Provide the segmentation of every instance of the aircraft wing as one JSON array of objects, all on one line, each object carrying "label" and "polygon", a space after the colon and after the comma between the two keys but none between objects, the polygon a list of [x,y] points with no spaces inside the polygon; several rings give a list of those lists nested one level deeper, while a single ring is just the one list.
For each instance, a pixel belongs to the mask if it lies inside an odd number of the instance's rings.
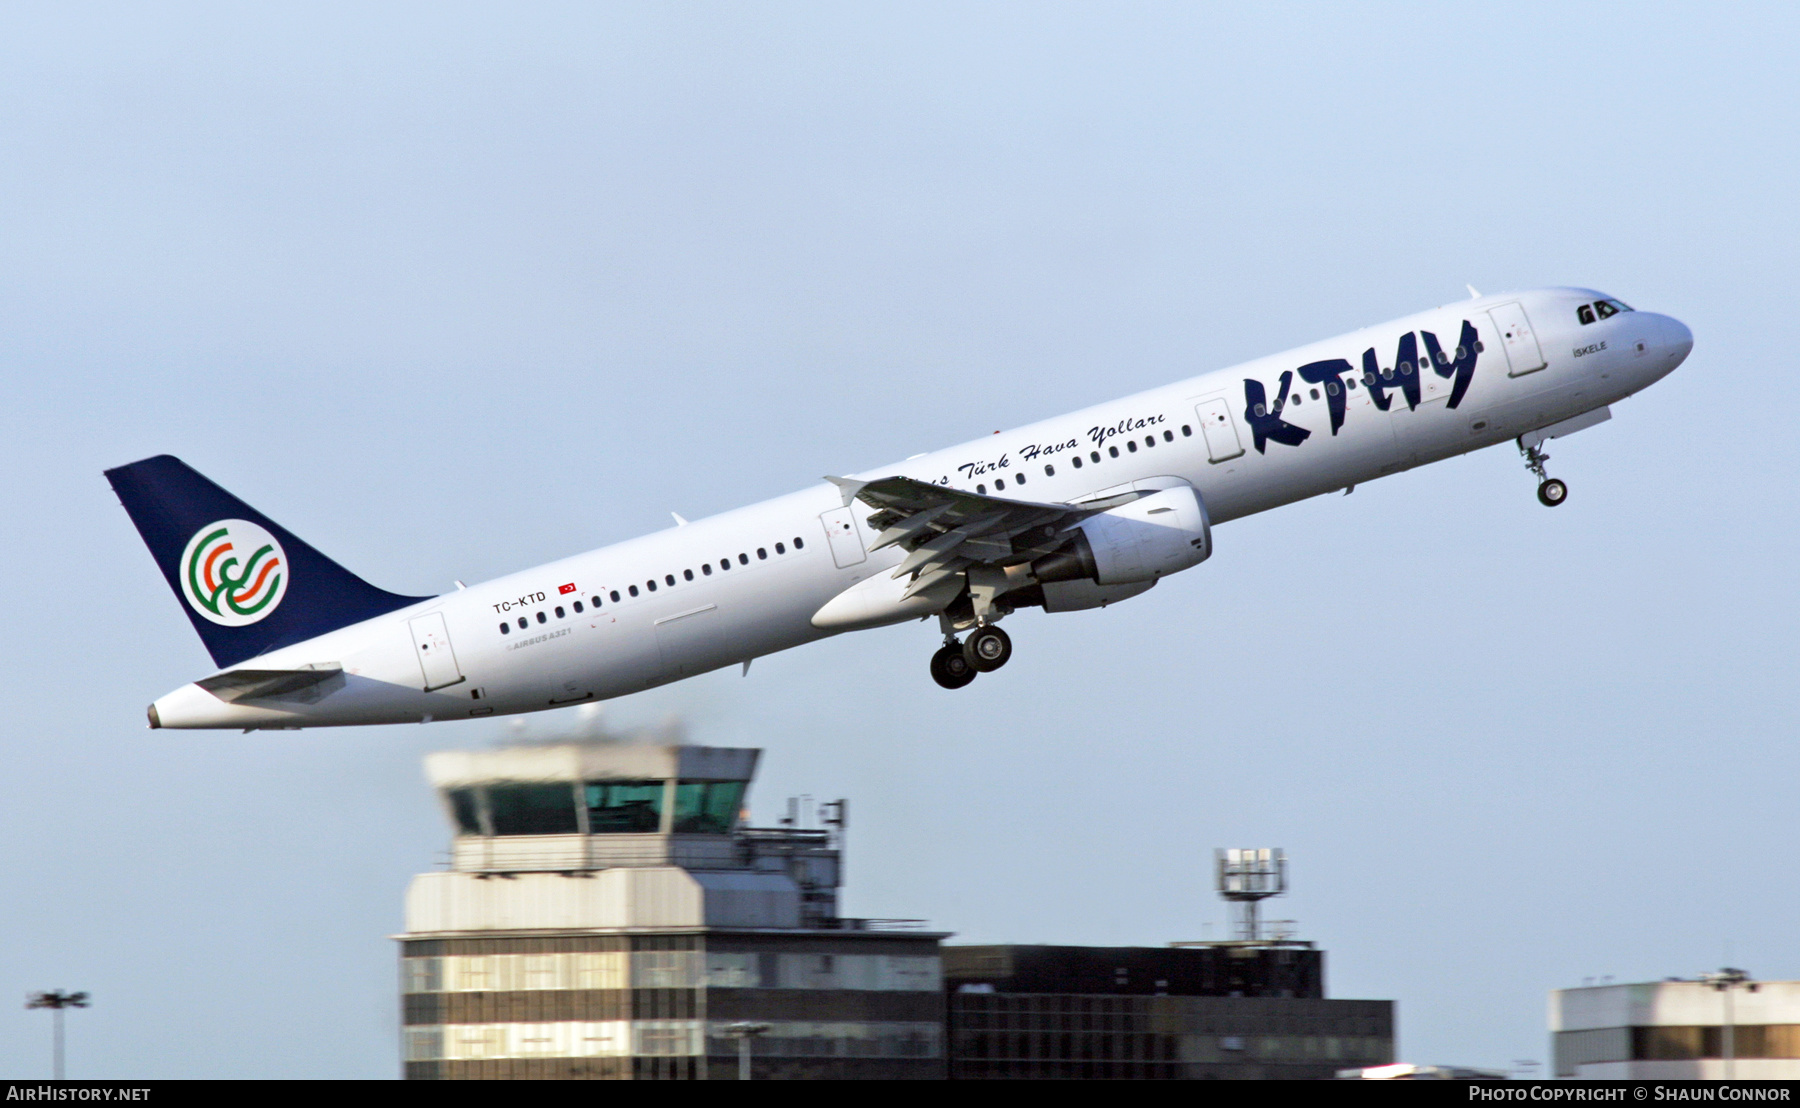
[{"label": "aircraft wing", "polygon": [[892,574],[894,578],[913,575],[904,596],[910,597],[976,565],[1003,567],[1024,563],[1054,551],[1068,541],[1065,532],[1081,520],[1137,498],[1141,493],[1131,492],[1078,504],[1014,500],[956,489],[894,475],[865,482],[827,477],[843,491],[846,505],[857,499],[876,510],[868,518],[869,526],[878,533],[870,551],[897,545],[909,553]]}]

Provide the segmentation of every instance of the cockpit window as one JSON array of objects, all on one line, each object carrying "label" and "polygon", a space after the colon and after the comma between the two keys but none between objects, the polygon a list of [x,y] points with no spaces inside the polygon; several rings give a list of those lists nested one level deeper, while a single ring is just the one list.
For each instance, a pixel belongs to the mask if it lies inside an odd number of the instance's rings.
[{"label": "cockpit window", "polygon": [[1577,312],[1579,322],[1583,325],[1591,324],[1601,319],[1606,319],[1623,312],[1630,312],[1635,309],[1616,299],[1605,299],[1579,306]]}]

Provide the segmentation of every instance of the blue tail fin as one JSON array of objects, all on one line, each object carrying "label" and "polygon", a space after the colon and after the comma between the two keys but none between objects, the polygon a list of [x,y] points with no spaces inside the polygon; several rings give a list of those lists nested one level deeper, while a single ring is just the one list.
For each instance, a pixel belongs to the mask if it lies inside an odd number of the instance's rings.
[{"label": "blue tail fin", "polygon": [[217,665],[221,668],[429,598],[395,595],[371,586],[175,457],[163,454],[104,472]]}]

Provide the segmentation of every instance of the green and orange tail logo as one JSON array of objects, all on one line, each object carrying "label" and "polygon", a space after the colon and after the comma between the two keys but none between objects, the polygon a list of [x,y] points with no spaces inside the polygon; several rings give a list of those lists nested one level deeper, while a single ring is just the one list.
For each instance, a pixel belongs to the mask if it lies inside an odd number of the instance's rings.
[{"label": "green and orange tail logo", "polygon": [[288,568],[280,543],[264,528],[248,521],[233,519],[214,522],[200,529],[188,543],[181,560],[183,593],[191,607],[205,619],[224,626],[243,626],[265,618],[278,606],[287,586]]}]

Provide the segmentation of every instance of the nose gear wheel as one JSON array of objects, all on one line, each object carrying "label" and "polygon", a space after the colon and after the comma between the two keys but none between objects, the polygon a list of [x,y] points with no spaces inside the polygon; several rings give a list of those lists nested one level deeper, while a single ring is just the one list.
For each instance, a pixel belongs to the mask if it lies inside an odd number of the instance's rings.
[{"label": "nose gear wheel", "polygon": [[1567,485],[1562,480],[1548,477],[1545,466],[1550,457],[1535,446],[1526,446],[1521,440],[1520,449],[1524,456],[1527,468],[1541,480],[1537,490],[1537,496],[1541,504],[1548,507],[1558,506],[1566,500],[1568,493]]}]

